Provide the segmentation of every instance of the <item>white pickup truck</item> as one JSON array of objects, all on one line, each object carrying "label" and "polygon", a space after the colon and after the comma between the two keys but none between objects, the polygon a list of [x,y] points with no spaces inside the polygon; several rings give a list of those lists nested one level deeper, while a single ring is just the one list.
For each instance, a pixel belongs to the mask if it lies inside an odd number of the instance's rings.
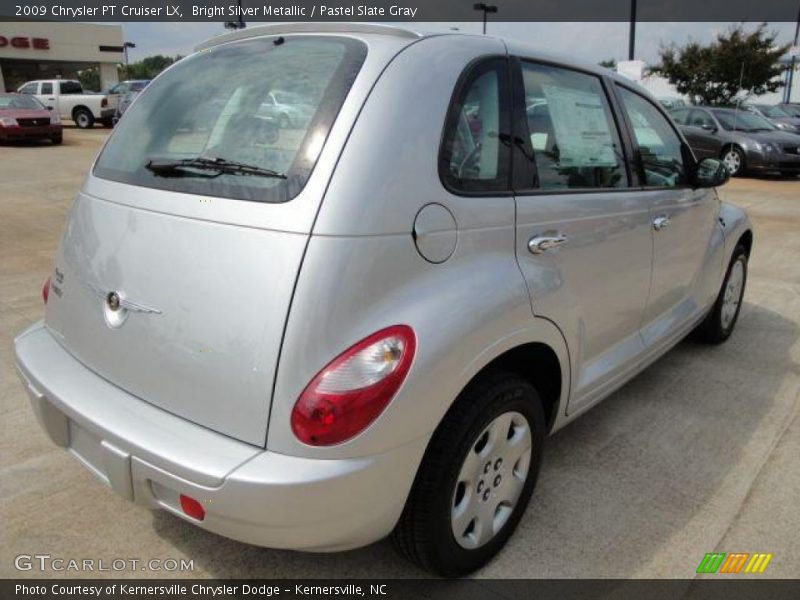
[{"label": "white pickup truck", "polygon": [[75,80],[53,79],[55,80],[38,80],[28,82],[18,88],[17,92],[36,96],[49,109],[58,113],[62,119],[70,119],[74,121],[77,127],[82,129],[91,128],[97,120],[108,126],[112,125],[110,118],[106,120],[103,111],[108,105],[107,95],[102,94],[84,93],[80,82]]}]

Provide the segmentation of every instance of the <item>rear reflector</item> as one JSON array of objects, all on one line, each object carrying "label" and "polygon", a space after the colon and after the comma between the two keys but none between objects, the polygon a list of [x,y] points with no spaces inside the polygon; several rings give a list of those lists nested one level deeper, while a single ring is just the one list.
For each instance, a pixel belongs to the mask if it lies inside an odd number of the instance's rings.
[{"label": "rear reflector", "polygon": [[180,502],[183,512],[188,516],[199,521],[203,521],[205,514],[205,510],[200,502],[190,497],[180,494]]},{"label": "rear reflector", "polygon": [[45,280],[43,284],[42,291],[42,295],[44,303],[47,304],[48,300],[51,283],[51,279],[49,275]]}]

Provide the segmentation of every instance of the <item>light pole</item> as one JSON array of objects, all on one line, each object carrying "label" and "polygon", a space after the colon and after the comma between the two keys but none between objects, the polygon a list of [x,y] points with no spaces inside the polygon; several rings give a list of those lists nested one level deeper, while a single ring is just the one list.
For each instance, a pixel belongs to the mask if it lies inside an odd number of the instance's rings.
[{"label": "light pole", "polygon": [[637,0],[631,0],[630,22],[629,37],[629,45],[628,60],[630,61],[634,60],[635,48],[636,17],[637,7]]},{"label": "light pole", "polygon": [[[790,62],[785,97],[785,102],[789,103],[791,101],[791,97],[794,71],[796,63],[796,53],[793,54]],[[793,44],[793,50],[797,51],[798,41],[798,37],[800,33],[800,11],[799,9]]]},{"label": "light pole", "polygon": [[135,48],[136,44],[132,42],[124,42],[123,45],[124,51],[125,65],[127,70],[128,64],[128,49],[131,48]]},{"label": "light pole", "polygon": [[485,3],[476,3],[472,6],[474,10],[483,11],[483,34],[486,35],[487,19],[487,13],[493,13],[493,14],[498,12],[498,7],[495,5],[489,5]]},{"label": "light pole", "polygon": [[242,29],[246,27],[243,17],[242,12],[242,0],[237,0],[238,10],[238,17],[237,21],[231,21],[223,23],[226,29]]}]

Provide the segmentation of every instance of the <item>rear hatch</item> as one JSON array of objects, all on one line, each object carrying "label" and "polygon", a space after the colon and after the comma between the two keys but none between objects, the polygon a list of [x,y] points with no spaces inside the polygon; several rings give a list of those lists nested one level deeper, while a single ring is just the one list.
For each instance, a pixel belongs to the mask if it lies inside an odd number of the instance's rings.
[{"label": "rear hatch", "polygon": [[[208,428],[255,445],[265,445],[271,395],[285,322],[308,236],[338,153],[380,64],[366,62],[366,44],[345,36],[258,37],[206,50],[183,60],[149,85],[124,116],[77,197],[56,260],[45,320],[50,331],[75,357],[104,378],[144,400]],[[314,116],[304,122],[277,122],[264,107],[270,92],[285,91]]]}]

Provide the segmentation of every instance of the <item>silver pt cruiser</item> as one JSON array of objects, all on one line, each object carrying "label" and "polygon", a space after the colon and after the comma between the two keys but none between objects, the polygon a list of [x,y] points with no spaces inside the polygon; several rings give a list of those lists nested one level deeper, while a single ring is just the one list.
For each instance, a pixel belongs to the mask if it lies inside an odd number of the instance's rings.
[{"label": "silver pt cruiser", "polygon": [[[739,314],[752,242],[751,226],[742,210],[720,202],[714,187],[727,181],[727,169],[713,158],[698,163],[678,130],[656,101],[636,85],[604,69],[551,57],[512,41],[459,34],[427,35],[387,26],[330,24],[264,26],[217,37],[159,76],[134,102],[102,151],[76,198],[44,293],[46,318],[16,337],[16,362],[44,431],[117,493],[148,507],[166,510],[209,531],[250,543],[278,548],[330,551],[366,545],[391,534],[400,552],[436,573],[455,576],[479,568],[499,551],[519,523],[537,480],[545,436],[564,426],[618,388],[691,332],[715,344],[730,336]],[[277,123],[261,107],[272,90],[289,92],[313,116],[304,123]]]}]

